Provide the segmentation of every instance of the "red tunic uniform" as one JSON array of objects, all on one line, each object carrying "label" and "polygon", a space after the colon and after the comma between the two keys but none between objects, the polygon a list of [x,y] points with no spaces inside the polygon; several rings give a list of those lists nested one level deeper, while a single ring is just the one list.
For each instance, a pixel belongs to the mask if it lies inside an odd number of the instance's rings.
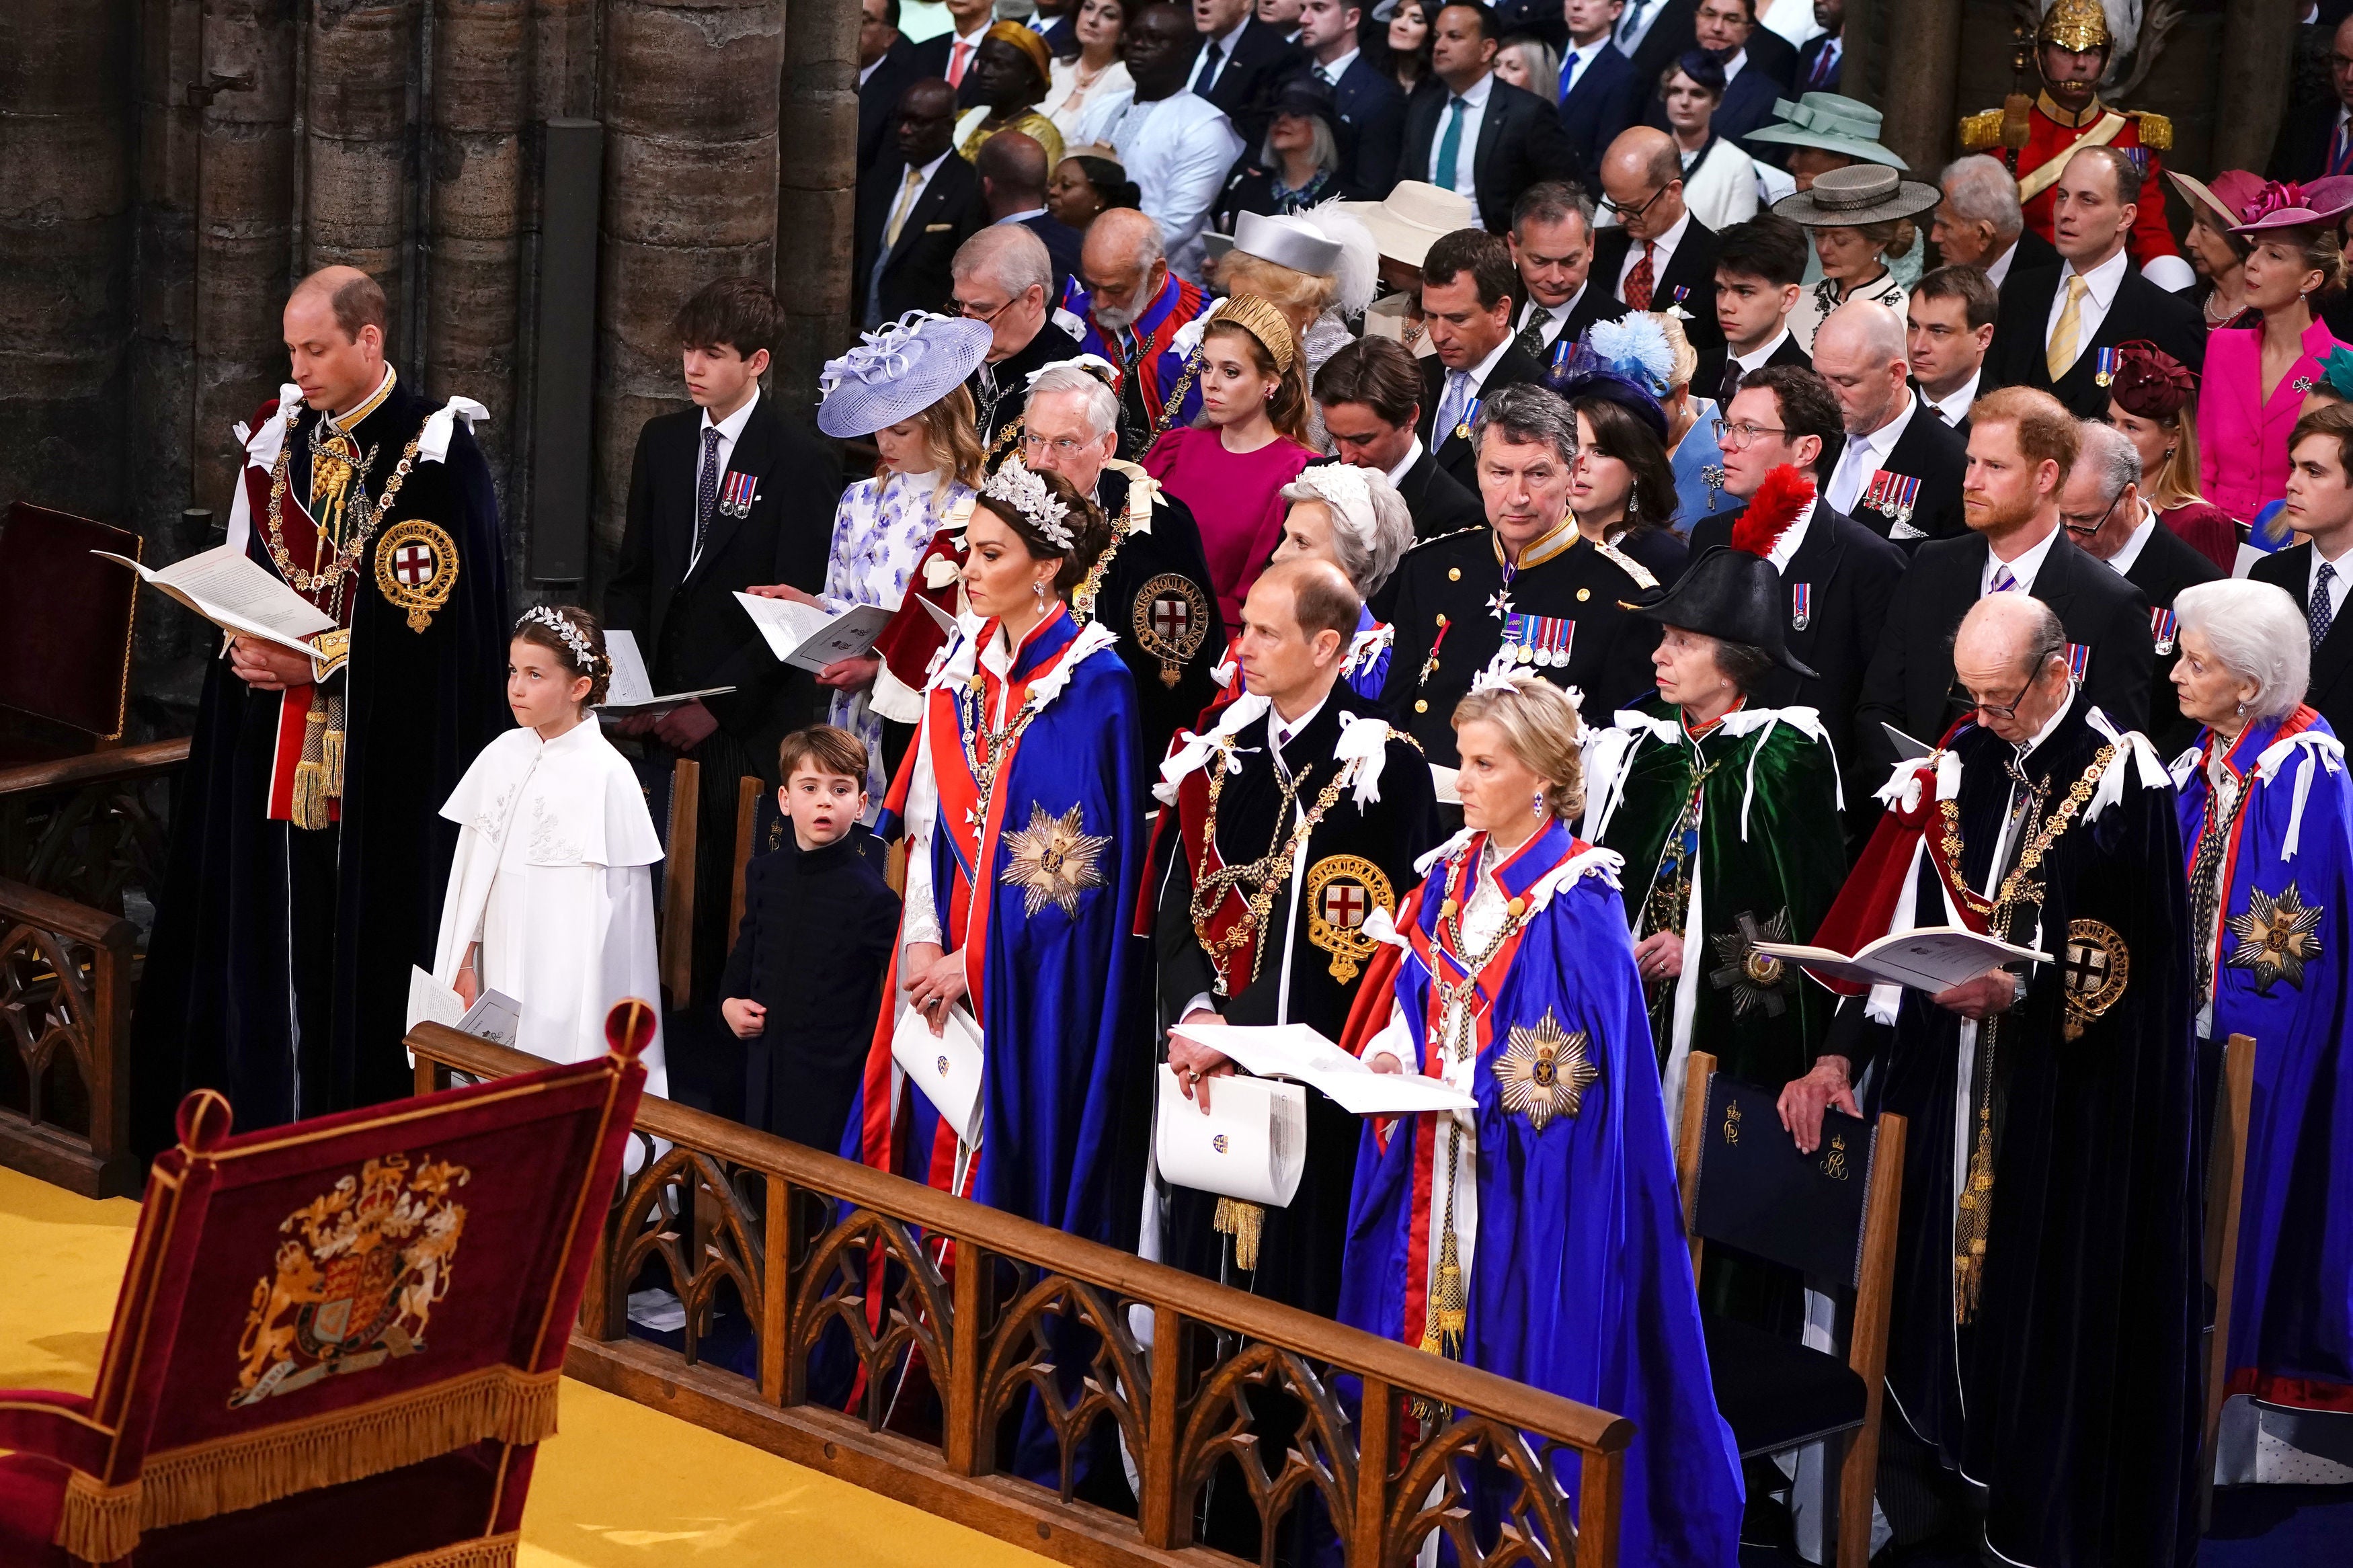
[{"label": "red tunic uniform", "polygon": [[2145,265],[2152,257],[2181,254],[2167,221],[2159,154],[2172,149],[2172,126],[2166,117],[2150,112],[2114,110],[2095,98],[2079,116],[2061,108],[2046,93],[2038,94],[2029,115],[2029,135],[2025,146],[2011,153],[2001,146],[2002,110],[1997,108],[1966,118],[1960,126],[1963,150],[2001,156],[2018,180],[2025,224],[2047,240],[2053,238],[2053,184],[2070,154],[2081,145],[2107,145],[2136,154],[2146,176],[2128,247],[2136,265]]}]

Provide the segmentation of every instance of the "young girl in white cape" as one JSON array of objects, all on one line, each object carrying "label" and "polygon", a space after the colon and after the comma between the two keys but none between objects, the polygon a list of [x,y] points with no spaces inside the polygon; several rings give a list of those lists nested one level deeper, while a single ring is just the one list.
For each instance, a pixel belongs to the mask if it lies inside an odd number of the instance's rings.
[{"label": "young girl in white cape", "polygon": [[[500,991],[521,1005],[517,1048],[563,1064],[605,1054],[604,1019],[613,1003],[631,995],[659,1005],[650,865],[663,857],[639,784],[587,709],[606,693],[612,668],[598,623],[581,608],[541,606],[524,613],[512,638],[506,695],[519,725],[483,748],[440,813],[462,826],[444,903],[433,973],[471,1005],[485,989]],[[643,1054],[649,1094],[667,1095],[663,1043],[659,1035]]]}]

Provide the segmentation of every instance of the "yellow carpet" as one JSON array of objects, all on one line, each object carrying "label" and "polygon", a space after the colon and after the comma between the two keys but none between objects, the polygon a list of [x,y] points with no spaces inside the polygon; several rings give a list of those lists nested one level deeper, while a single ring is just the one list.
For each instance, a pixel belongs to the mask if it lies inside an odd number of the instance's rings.
[{"label": "yellow carpet", "polygon": [[[643,1564],[691,1563],[702,1568],[809,1561],[849,1568],[1036,1568],[1043,1558],[571,1380],[562,1384],[559,1436],[542,1447],[525,1521],[522,1568],[632,1568]],[[0,1168],[0,1257],[9,1260],[9,1284],[0,1291],[0,1388],[51,1388],[88,1392],[92,1386],[139,1209],[130,1199],[90,1202],[12,1171]]]}]

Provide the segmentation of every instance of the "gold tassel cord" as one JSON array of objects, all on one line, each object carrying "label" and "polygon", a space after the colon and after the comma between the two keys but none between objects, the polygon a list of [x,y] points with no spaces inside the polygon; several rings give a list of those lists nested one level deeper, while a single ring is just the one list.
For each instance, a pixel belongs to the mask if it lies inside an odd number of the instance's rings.
[{"label": "gold tassel cord", "polygon": [[324,780],[324,742],[326,721],[324,704],[315,694],[305,721],[301,757],[295,771],[290,805],[290,820],[297,828],[318,831],[331,826]]},{"label": "gold tassel cord", "polygon": [[1257,1268],[1264,1210],[1261,1205],[1221,1195],[1218,1201],[1213,1218],[1213,1228],[1217,1233],[1231,1237],[1234,1242],[1236,1266],[1241,1269],[1254,1271]]},{"label": "gold tassel cord", "polygon": [[339,800],[344,792],[345,731],[343,698],[338,693],[328,696],[321,742],[322,791],[330,800]]},{"label": "gold tassel cord", "polygon": [[250,1437],[232,1437],[148,1457],[138,1479],[111,1491],[79,1475],[70,1479],[55,1542],[89,1563],[112,1563],[135,1550],[140,1533],[266,1504],[302,1491],[336,1485],[418,1463],[490,1438],[518,1446],[537,1444],[555,1434],[560,1369],[536,1374],[496,1364],[471,1374],[376,1403],[267,1428]]},{"label": "gold tassel cord", "polygon": [[514,1568],[519,1550],[519,1533],[509,1533],[460,1542],[383,1564],[381,1568]]}]

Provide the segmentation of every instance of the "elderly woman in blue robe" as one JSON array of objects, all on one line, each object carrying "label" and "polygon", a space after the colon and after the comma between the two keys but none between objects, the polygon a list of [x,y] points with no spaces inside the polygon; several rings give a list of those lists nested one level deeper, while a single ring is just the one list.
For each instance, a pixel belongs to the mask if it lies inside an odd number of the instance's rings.
[{"label": "elderly woman in blue robe", "polygon": [[[2309,637],[2303,610],[2282,589],[2244,580],[2224,580],[2184,589],[2175,605],[2181,654],[2173,675],[2184,715],[2204,725],[2197,742],[2173,764],[2189,878],[2201,1086],[2211,1105],[2224,1042],[2238,1033],[2255,1040],[2254,1084],[2228,1346],[2227,1392],[2278,1405],[2353,1411],[2353,1079],[2340,1061],[2340,1039],[2353,995],[2344,942],[2353,899],[2353,789],[2341,741],[2303,699],[2309,675]],[[2225,1472],[2240,1468],[2231,1452],[2253,1449],[2253,1415],[2237,1400],[2221,1444]]]}]

